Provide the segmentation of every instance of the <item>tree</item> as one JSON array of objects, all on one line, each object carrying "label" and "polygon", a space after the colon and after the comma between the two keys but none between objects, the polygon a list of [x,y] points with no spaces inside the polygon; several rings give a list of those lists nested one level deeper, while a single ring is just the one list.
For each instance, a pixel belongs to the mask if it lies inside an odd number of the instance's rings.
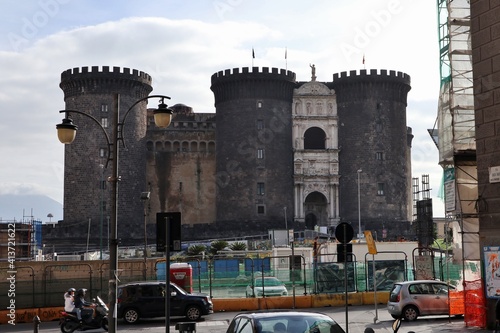
[{"label": "tree", "polygon": [[205,250],[206,252],[206,246],[199,244],[195,245],[193,245],[188,248],[187,253],[190,256],[194,256],[201,255]]},{"label": "tree", "polygon": [[213,255],[217,254],[219,251],[223,250],[228,246],[228,242],[223,240],[215,240],[217,241],[213,241],[210,246],[210,253]]},{"label": "tree", "polygon": [[247,247],[246,243],[242,242],[235,242],[231,244],[230,243],[229,249],[233,251],[244,251],[248,248]]}]

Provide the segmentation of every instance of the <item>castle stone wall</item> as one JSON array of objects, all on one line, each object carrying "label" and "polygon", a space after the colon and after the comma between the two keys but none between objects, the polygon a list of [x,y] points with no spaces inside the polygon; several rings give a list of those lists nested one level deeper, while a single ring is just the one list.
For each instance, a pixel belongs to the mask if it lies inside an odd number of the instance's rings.
[{"label": "castle stone wall", "polygon": [[410,193],[411,175],[408,161],[410,148],[407,138],[406,114],[407,94],[410,89],[410,77],[404,73],[392,71],[361,70],[360,72],[353,71],[335,74],[331,85],[336,91],[339,123],[339,149],[340,193],[340,216],[342,221],[351,222],[358,233],[358,170],[362,170],[359,175],[360,183],[360,204],[362,231],[375,227],[380,230],[383,225],[389,229],[394,222],[407,221],[411,207],[411,197]]}]

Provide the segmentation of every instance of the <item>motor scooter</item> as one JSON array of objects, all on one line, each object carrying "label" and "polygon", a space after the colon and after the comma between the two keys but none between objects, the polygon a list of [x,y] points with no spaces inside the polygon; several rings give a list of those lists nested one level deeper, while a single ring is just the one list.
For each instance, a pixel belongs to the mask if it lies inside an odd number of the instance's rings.
[{"label": "motor scooter", "polygon": [[108,313],[109,309],[99,296],[97,296],[97,300],[94,300],[95,308],[95,315],[92,319],[88,317],[92,314],[85,316],[82,311],[82,324],[78,319],[76,314],[72,312],[71,313],[63,311],[61,312],[60,327],[62,333],[71,333],[77,330],[81,331],[94,329],[98,328],[102,328],[106,331],[108,331]]},{"label": "motor scooter", "polygon": [[[393,333],[397,333],[401,325],[401,318],[398,318],[393,322],[392,327]],[[364,333],[375,333],[374,329],[369,327],[365,329]],[[415,333],[413,332],[408,332],[411,333]]]},{"label": "motor scooter", "polygon": [[[392,325],[393,333],[397,333],[399,329],[401,326],[402,320],[401,318],[397,318],[393,323]],[[407,332],[410,333],[414,333],[416,332],[410,331]]]},{"label": "motor scooter", "polygon": [[397,333],[397,332],[399,329],[401,325],[401,318],[397,318],[393,323],[392,325],[393,333]]}]

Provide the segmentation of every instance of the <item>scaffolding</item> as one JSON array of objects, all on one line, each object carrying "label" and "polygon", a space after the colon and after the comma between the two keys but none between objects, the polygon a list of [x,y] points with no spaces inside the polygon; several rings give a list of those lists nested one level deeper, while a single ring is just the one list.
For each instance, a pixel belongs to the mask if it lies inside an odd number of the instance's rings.
[{"label": "scaffolding", "polygon": [[441,89],[438,108],[438,140],[440,164],[444,167],[454,164],[455,155],[465,151],[475,151],[475,131],[473,85],[470,33],[470,6],[468,0],[438,0],[439,37],[440,59],[440,69]]},{"label": "scaffolding", "polygon": [[437,144],[439,151],[439,163],[443,169],[446,219],[454,225],[454,246],[453,253],[454,261],[462,261],[462,275],[463,285],[474,286],[471,290],[466,290],[464,298],[466,304],[465,313],[465,320],[468,326],[484,326],[483,323],[472,322],[469,318],[476,317],[476,309],[466,305],[473,303],[468,299],[471,294],[484,303],[483,297],[476,297],[482,289],[479,271],[469,272],[466,268],[470,262],[480,262],[479,229],[479,220],[476,205],[478,197],[477,167],[475,137],[475,121],[472,64],[472,54],[470,30],[470,0],[437,0],[438,8],[438,24],[440,59],[440,75],[441,83],[436,124],[438,128],[428,132]]},{"label": "scaffolding", "polygon": [[24,216],[22,220],[4,220],[0,218],[0,261],[6,261],[10,258],[19,261],[33,260],[37,258],[38,253],[42,248],[42,224],[41,220],[37,220],[30,216]]},{"label": "scaffolding", "polygon": [[[445,209],[449,219],[457,221],[462,238],[461,244],[457,244],[461,249],[453,253],[459,253],[462,260],[480,260],[479,241],[479,222],[475,204],[477,197],[477,173],[475,137],[475,123],[471,50],[470,33],[470,4],[468,0],[438,0],[438,23],[440,58],[440,75],[441,83],[437,117],[437,144],[439,151],[439,163],[444,170],[444,174],[453,174],[455,179],[447,179],[448,183],[445,188],[446,204]],[[430,133],[434,140],[435,128]]]}]

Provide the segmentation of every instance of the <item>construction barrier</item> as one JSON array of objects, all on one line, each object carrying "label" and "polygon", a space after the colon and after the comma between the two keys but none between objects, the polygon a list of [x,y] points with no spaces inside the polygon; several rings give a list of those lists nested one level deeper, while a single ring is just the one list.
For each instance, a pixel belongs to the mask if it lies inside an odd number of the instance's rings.
[{"label": "construction barrier", "polygon": [[[345,294],[319,294],[317,295],[309,295],[274,297],[244,298],[218,299],[212,299],[215,312],[230,312],[249,311],[269,309],[290,309],[313,308],[345,306]],[[11,313],[9,310],[0,310],[0,324],[9,324],[10,319],[15,323],[26,323],[33,322],[34,316],[39,316],[42,323],[45,322],[57,320],[61,317],[60,312],[63,311],[63,307],[45,307],[47,308],[23,309],[17,309]],[[373,304],[374,297],[373,292],[366,292],[362,293],[348,293],[348,305],[364,305]],[[382,300],[388,300],[388,292],[377,292],[377,303],[382,303]]]}]

